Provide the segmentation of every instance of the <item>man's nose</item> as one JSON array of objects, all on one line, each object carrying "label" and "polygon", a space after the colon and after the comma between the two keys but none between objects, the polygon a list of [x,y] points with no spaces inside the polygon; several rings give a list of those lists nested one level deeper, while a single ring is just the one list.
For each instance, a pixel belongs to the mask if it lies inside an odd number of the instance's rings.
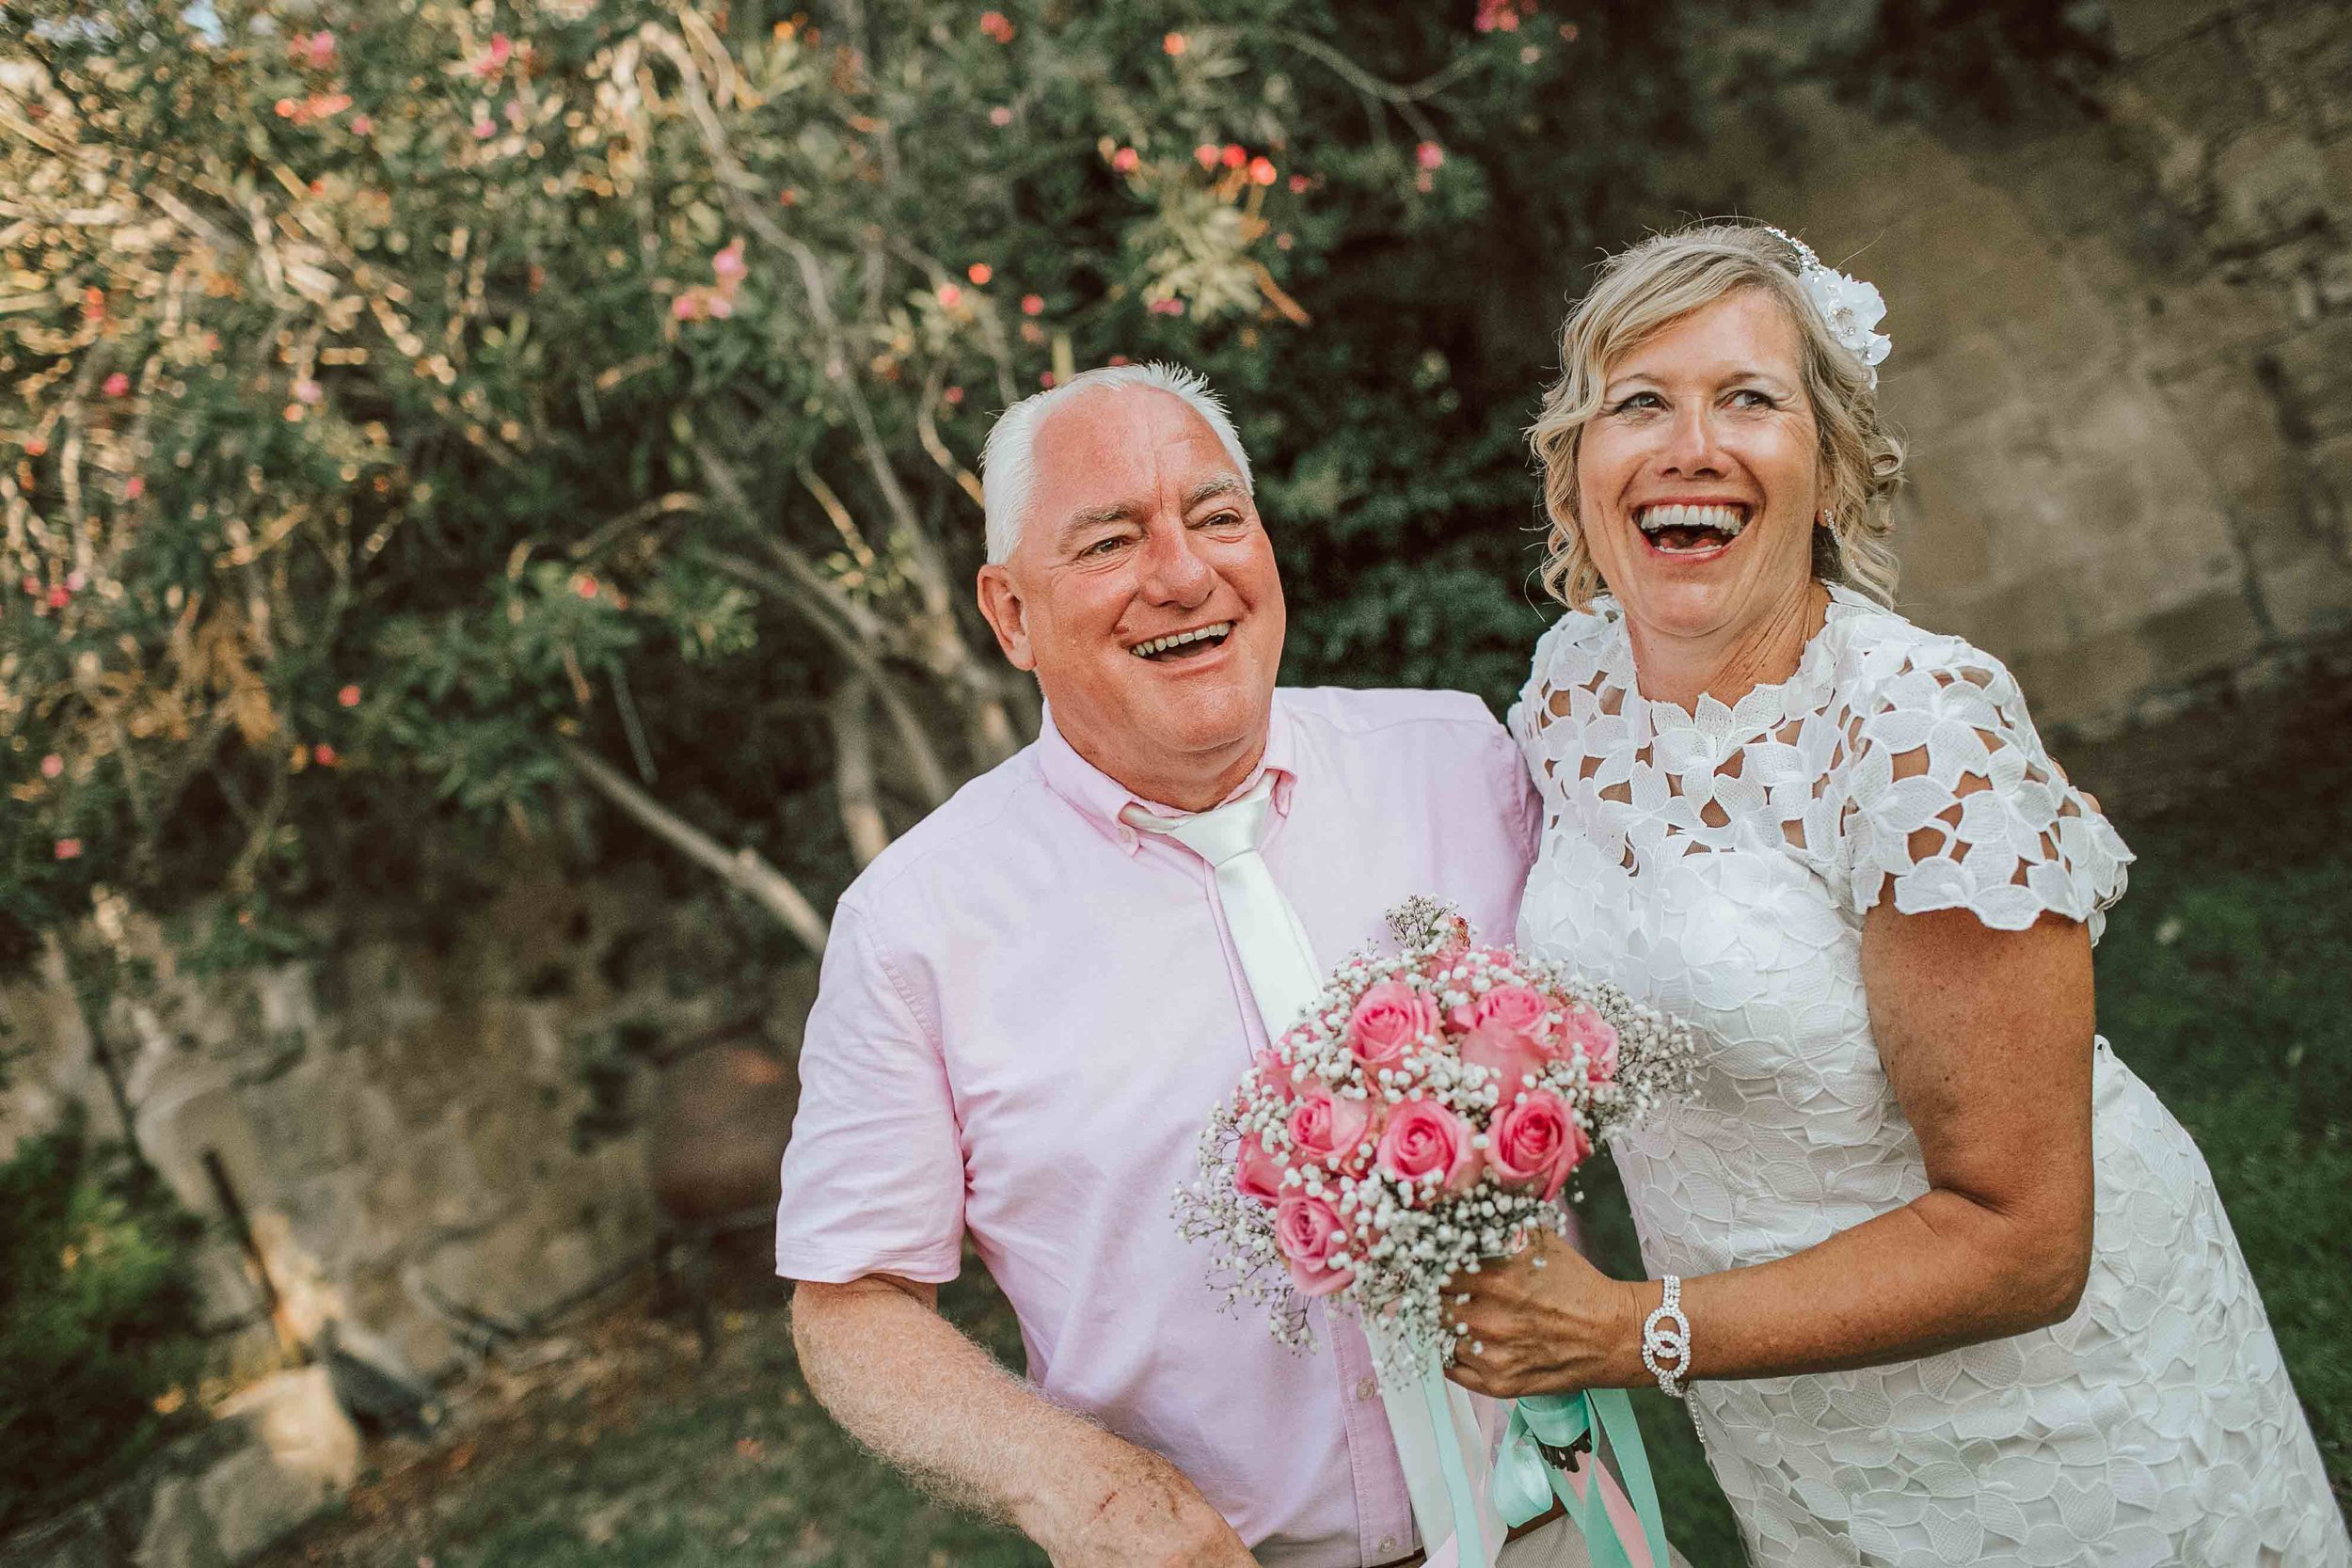
[{"label": "man's nose", "polygon": [[1152,601],[1189,609],[1207,601],[1218,580],[1215,569],[1200,556],[1191,531],[1180,525],[1152,528],[1146,538],[1142,564],[1141,592]]}]

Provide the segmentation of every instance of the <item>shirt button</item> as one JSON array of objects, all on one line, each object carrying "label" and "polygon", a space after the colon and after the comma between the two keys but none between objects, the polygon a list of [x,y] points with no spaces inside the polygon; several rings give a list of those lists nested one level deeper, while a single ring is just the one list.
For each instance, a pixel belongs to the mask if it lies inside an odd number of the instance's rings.
[{"label": "shirt button", "polygon": [[1378,1544],[1378,1550],[1384,1555],[1393,1553],[1397,1550],[1398,1543],[1397,1538],[1393,1535],[1387,1535],[1382,1538]]},{"label": "shirt button", "polygon": [[1366,1376],[1359,1380],[1354,1386],[1354,1397],[1360,1402],[1368,1402],[1378,1396],[1378,1386],[1375,1378]]}]

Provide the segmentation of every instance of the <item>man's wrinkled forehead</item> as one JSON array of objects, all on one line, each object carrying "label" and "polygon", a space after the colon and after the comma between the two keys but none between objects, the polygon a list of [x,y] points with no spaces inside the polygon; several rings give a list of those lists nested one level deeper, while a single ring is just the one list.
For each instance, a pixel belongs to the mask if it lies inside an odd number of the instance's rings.
[{"label": "man's wrinkled forehead", "polygon": [[1094,391],[1053,412],[1038,431],[1034,450],[1036,483],[1025,524],[1058,530],[1078,511],[1137,507],[1155,499],[1171,483],[1184,486],[1189,505],[1197,503],[1197,493],[1248,492],[1213,427],[1183,400],[1154,388],[1111,388]]}]

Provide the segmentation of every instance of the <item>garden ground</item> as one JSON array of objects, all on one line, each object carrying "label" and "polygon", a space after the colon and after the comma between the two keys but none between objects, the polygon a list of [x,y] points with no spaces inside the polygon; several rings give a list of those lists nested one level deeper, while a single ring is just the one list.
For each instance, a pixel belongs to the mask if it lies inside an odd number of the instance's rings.
[{"label": "garden ground", "polygon": [[[2099,955],[2101,1029],[2198,1137],[2259,1281],[2343,1504],[2352,1494],[2352,1271],[2344,1266],[2343,1238],[2352,1234],[2352,699],[2340,673],[2328,673],[2291,694],[2224,705],[2116,743],[2066,749],[2076,774],[2100,791],[2140,859]],[[924,1499],[858,1450],[815,1406],[793,1361],[782,1292],[761,1275],[755,1238],[727,1282],[727,1332],[717,1356],[704,1364],[685,1329],[633,1302],[477,1377],[466,1419],[435,1442],[384,1442],[347,1506],[271,1554],[265,1568],[518,1568],[957,1564],[1003,1568],[1044,1562],[1025,1542]],[[1640,1401],[1677,1544],[1701,1568],[1740,1560],[1730,1521],[1680,1414],[1653,1393]],[[1009,1310],[975,1269],[944,1294],[950,1315],[1015,1363],[1019,1342]],[[1606,1261],[1624,1274],[1637,1268],[1621,1199],[1604,1177],[1585,1206]]]}]

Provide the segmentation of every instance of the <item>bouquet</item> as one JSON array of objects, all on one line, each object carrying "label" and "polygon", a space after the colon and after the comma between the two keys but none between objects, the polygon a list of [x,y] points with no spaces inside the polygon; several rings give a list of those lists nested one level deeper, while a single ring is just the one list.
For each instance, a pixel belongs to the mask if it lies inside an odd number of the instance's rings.
[{"label": "bouquet", "polygon": [[[1352,1311],[1367,1328],[1410,1485],[1418,1467],[1441,1473],[1448,1501],[1437,1502],[1435,1474],[1414,1492],[1424,1541],[1434,1545],[1460,1529],[1480,1544],[1478,1513],[1543,1513],[1556,1488],[1527,1483],[1528,1452],[1556,1460],[1559,1450],[1603,1426],[1632,1485],[1639,1444],[1623,1394],[1519,1401],[1491,1489],[1516,1498],[1465,1497],[1478,1441],[1465,1396],[1441,1381],[1456,1342],[1442,1311],[1448,1280],[1518,1250],[1539,1227],[1565,1232],[1562,1190],[1602,1137],[1691,1087],[1693,1049],[1688,1027],[1546,958],[1472,943],[1466,922],[1444,905],[1414,898],[1388,917],[1401,949],[1393,958],[1354,957],[1342,964],[1300,1019],[1262,1050],[1201,1135],[1199,1180],[1178,1193],[1177,1214],[1187,1236],[1213,1244],[1212,1280],[1232,1305],[1266,1308],[1277,1337],[1297,1348],[1311,1343],[1308,1306],[1320,1299]],[[1624,1405],[1623,1433],[1613,1419],[1604,1405]]]}]

